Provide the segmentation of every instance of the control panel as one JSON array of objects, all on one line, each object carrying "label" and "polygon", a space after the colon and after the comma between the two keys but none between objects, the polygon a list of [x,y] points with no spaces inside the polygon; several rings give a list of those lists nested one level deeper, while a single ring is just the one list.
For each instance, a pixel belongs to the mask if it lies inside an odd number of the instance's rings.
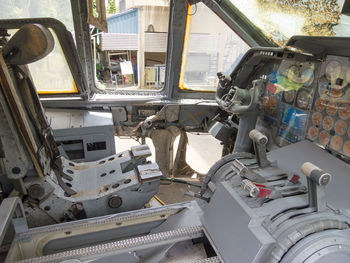
[{"label": "control panel", "polygon": [[309,121],[307,134],[307,138],[312,141],[331,151],[345,156],[350,157],[350,104],[350,60],[348,57],[328,56],[325,62],[322,64],[317,87],[315,94],[315,99]]},{"label": "control panel", "polygon": [[261,110],[260,119],[274,131],[274,135],[284,142],[289,143],[294,143],[301,140],[304,135],[304,131],[312,101],[314,91],[315,73],[316,63],[309,61],[301,62],[290,60],[283,60],[279,63],[271,65],[268,73],[266,86],[261,101]]}]

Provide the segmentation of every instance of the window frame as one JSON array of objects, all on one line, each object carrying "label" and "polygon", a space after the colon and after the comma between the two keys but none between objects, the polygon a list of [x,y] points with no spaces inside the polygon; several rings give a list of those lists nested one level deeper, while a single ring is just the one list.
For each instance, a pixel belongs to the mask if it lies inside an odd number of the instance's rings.
[{"label": "window frame", "polygon": [[88,98],[89,93],[89,89],[80,63],[79,62],[78,54],[71,34],[66,28],[64,24],[58,20],[53,18],[28,18],[26,19],[10,19],[0,20],[0,24],[2,28],[9,29],[18,29],[22,26],[26,24],[40,24],[48,28],[53,30],[56,35],[68,65],[74,81],[77,91],[76,93],[66,92],[51,92],[39,93],[40,98],[67,97],[72,97],[85,99]]},{"label": "window frame", "polygon": [[[181,66],[179,82],[178,89],[180,92],[184,92],[205,93],[214,93],[217,91],[215,90],[209,90],[191,89],[190,87],[186,87],[184,81],[184,79],[186,71],[185,72],[186,60],[187,58],[190,53],[187,52],[188,50],[190,38],[191,30],[192,16],[191,11],[192,5],[188,4],[187,9],[186,26],[184,40],[182,55]],[[253,47],[250,45],[238,34],[229,26],[225,23],[219,15],[218,18],[222,20],[228,27],[230,29],[250,48]],[[211,11],[214,11],[207,6],[209,5],[204,5]],[[195,5],[199,4],[197,3],[193,5]],[[197,6],[196,9],[197,11]],[[243,53],[242,56],[244,55]]]}]

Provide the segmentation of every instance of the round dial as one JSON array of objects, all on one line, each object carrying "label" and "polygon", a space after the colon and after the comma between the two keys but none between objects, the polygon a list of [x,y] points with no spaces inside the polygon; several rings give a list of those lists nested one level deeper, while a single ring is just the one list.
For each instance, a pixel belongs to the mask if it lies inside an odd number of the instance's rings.
[{"label": "round dial", "polygon": [[270,96],[265,96],[263,99],[263,109],[265,113],[270,115],[273,116],[275,115],[278,103],[279,97],[276,95],[272,95]]},{"label": "round dial", "polygon": [[340,136],[336,135],[332,137],[330,145],[331,148],[337,151],[340,150],[343,144],[343,140]]},{"label": "round dial", "polygon": [[329,116],[326,116],[323,121],[323,128],[326,130],[331,130],[334,124],[334,123],[333,119]]},{"label": "round dial", "polygon": [[347,131],[347,126],[346,122],[342,120],[338,120],[335,125],[335,132],[340,135],[344,135]]},{"label": "round dial", "polygon": [[308,134],[310,139],[313,140],[317,139],[318,135],[318,130],[316,126],[313,126],[309,128]]},{"label": "round dial", "polygon": [[297,106],[302,109],[306,109],[308,107],[310,99],[311,99],[311,97],[308,91],[304,90],[300,90],[298,93],[297,98]]},{"label": "round dial", "polygon": [[350,141],[346,141],[348,142],[345,142],[343,147],[343,151],[345,155],[350,156]]},{"label": "round dial", "polygon": [[314,76],[314,68],[313,64],[307,63],[300,63],[302,64],[297,64],[293,65],[286,70],[286,75],[288,79],[294,82],[299,84],[303,84],[305,86],[309,86],[313,82]]},{"label": "round dial", "polygon": [[313,124],[319,126],[317,125],[321,125],[322,121],[322,114],[319,112],[315,112],[312,116],[312,122]]},{"label": "round dial", "polygon": [[337,110],[337,104],[332,102],[329,102],[327,106],[326,113],[327,111],[327,114],[331,115],[331,116],[336,114]]},{"label": "round dial", "polygon": [[327,102],[326,101],[321,99],[322,98],[318,98],[315,103],[315,107],[317,111],[322,112],[325,108],[327,104]]},{"label": "round dial", "polygon": [[338,113],[340,118],[344,120],[348,119],[350,116],[350,108],[349,104],[343,104],[339,106],[339,108]]},{"label": "round dial", "polygon": [[330,139],[330,134],[326,131],[321,131],[319,135],[319,140],[321,144],[325,146],[329,143]]},{"label": "round dial", "polygon": [[294,100],[296,92],[295,90],[290,90],[288,91],[284,91],[283,94],[283,98],[286,103],[292,104]]},{"label": "round dial", "polygon": [[342,69],[340,62],[333,60],[335,61],[330,61],[327,65],[325,71],[325,75],[328,81],[335,82],[338,77],[339,79]]},{"label": "round dial", "polygon": [[343,79],[339,81],[339,85],[336,84],[336,81],[333,83],[329,81],[325,78],[320,78],[319,82],[318,91],[321,98],[338,98],[344,95],[345,91],[344,88],[345,86],[340,83],[344,83]]}]

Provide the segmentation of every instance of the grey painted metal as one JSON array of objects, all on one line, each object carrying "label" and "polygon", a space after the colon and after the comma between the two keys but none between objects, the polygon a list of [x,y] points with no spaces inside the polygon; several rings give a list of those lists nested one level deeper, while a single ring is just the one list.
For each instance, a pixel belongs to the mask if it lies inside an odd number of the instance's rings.
[{"label": "grey painted metal", "polygon": [[28,228],[26,222],[25,215],[22,204],[19,198],[18,197],[14,197],[12,198],[8,198],[2,201],[0,207],[0,245],[1,245],[4,239],[10,225],[13,224],[16,233],[19,233],[28,231]]},{"label": "grey painted metal", "polygon": [[249,152],[252,144],[252,142],[249,137],[250,136],[247,136],[251,130],[255,128],[258,115],[258,112],[251,112],[253,113],[248,113],[240,115],[240,119],[237,136],[236,139],[234,148],[233,152]]},{"label": "grey painted metal", "polygon": [[[327,197],[326,196],[327,203],[339,209],[349,209],[349,204],[348,200],[349,194],[350,177],[348,176],[350,168],[350,165],[330,154],[325,150],[306,140],[273,151],[268,154],[270,160],[274,160],[277,161],[280,168],[292,172],[290,173],[300,174],[302,164],[306,161],[310,162],[317,166],[321,169],[333,175],[332,180],[326,187]],[[305,186],[306,184],[306,179],[303,175],[301,178]],[[335,193],[337,194],[330,194]]]},{"label": "grey painted metal", "polygon": [[219,258],[220,257],[209,257],[211,258],[202,259],[194,261],[193,263],[219,263],[221,262]]},{"label": "grey painted metal", "polygon": [[179,84],[180,71],[182,59],[182,53],[184,42],[186,23],[187,12],[183,12],[187,9],[187,0],[171,0],[170,3],[169,26],[168,30],[167,51],[166,69],[165,88],[165,93],[168,99],[174,98],[178,88]]},{"label": "grey painted metal", "polygon": [[[157,193],[159,185],[159,178],[161,174],[157,165],[155,164],[150,167],[141,167],[145,160],[145,155],[133,156],[131,151],[125,151],[94,162],[88,162],[78,163],[61,157],[62,168],[62,172],[65,176],[61,179],[76,193],[69,197],[59,185],[55,175],[52,173],[43,181],[39,183],[45,188],[45,183],[54,190],[46,192],[39,206],[47,214],[58,222],[68,214],[73,218],[78,218],[72,207],[76,204],[81,205],[83,210],[87,217],[91,217],[136,209],[140,208]],[[117,196],[122,199],[122,204],[115,208],[108,206],[108,200],[113,196]],[[149,173],[149,177],[145,184],[136,171],[139,165],[144,173]],[[140,148],[145,152],[145,146],[141,145]],[[146,153],[148,157],[150,153]]]},{"label": "grey painted metal", "polygon": [[[286,198],[282,196],[265,204],[266,199],[247,195],[240,185],[242,178],[238,175],[239,169],[231,169],[231,163],[236,161],[231,159],[231,161],[221,163],[222,165],[210,178],[211,183],[215,184],[215,187],[211,187],[212,194],[209,204],[205,207],[202,219],[204,230],[220,259],[224,262],[232,262],[233,257],[239,262],[280,262],[290,249],[294,249],[294,245],[307,238],[311,252],[301,245],[297,248],[287,262],[303,262],[310,256],[316,258],[309,262],[322,262],[330,258],[339,262],[347,262],[349,253],[347,245],[350,240],[350,236],[348,232],[350,220],[348,212],[335,209],[327,205],[324,188],[318,190],[309,184],[309,192],[317,202],[307,202],[306,195],[292,194]],[[279,161],[293,163],[294,159],[278,154],[274,155],[275,151],[270,152],[275,158],[273,163],[274,167],[271,167],[271,158],[269,162],[269,167],[263,167],[254,165],[245,158],[238,161],[252,170],[258,170],[260,175],[267,179],[263,184],[267,186],[277,185],[278,181],[288,187],[284,174],[294,174],[289,170],[283,170]],[[336,230],[333,235],[334,239],[328,238],[323,238],[324,233],[334,229]],[[300,149],[310,143],[298,143]],[[294,149],[294,155],[301,153],[301,150]],[[327,250],[328,246],[334,246],[333,250]],[[293,261],[294,257],[298,257],[300,261]],[[304,156],[304,162],[310,158]],[[324,253],[317,254],[318,249]],[[300,170],[294,173],[300,175]],[[273,178],[273,183],[268,181]],[[281,152],[283,148],[276,151]],[[210,195],[210,191],[206,192]]]},{"label": "grey painted metal", "polygon": [[92,52],[91,48],[90,29],[88,22],[87,24],[88,14],[88,2],[86,1],[72,0],[71,3],[72,10],[73,16],[74,28],[75,34],[76,46],[87,84],[89,88],[89,92],[94,92],[99,91],[95,87],[95,83],[94,68]]},{"label": "grey painted metal", "polygon": [[[134,262],[157,262],[164,257],[166,252],[177,242],[184,240],[189,240],[196,237],[197,235],[185,237],[181,234],[184,230],[197,229],[198,237],[203,235],[200,224],[199,218],[201,211],[195,202],[176,204],[163,207],[158,207],[112,215],[43,227],[31,229],[27,232],[18,234],[8,254],[7,262],[32,258],[35,263],[35,257],[74,249],[78,252],[80,247],[89,247],[110,242],[117,244],[125,244],[126,242],[118,243],[113,241],[124,240],[132,240],[132,242],[139,240],[149,241],[151,236],[155,243],[151,244],[141,244],[141,246],[147,245],[149,248],[140,250],[140,245],[131,250],[137,252],[133,254],[139,259]],[[113,253],[96,255],[95,260],[101,259],[104,262],[112,262],[122,260],[122,262],[133,262],[131,258],[125,259],[125,253],[119,250],[114,258]],[[175,238],[171,241],[166,239],[166,233]],[[83,262],[91,260],[91,257],[83,257]],[[36,242],[44,238],[45,242]],[[180,232],[180,237],[176,235]],[[135,239],[134,236],[141,237]],[[18,248],[22,251],[20,254]]]},{"label": "grey painted metal", "polygon": [[155,163],[150,163],[152,164],[139,165],[137,168],[138,171],[140,176],[141,181],[151,180],[157,178],[158,178],[163,175],[162,174],[159,169],[158,165]]},{"label": "grey painted metal", "polygon": [[101,255],[105,256],[121,254],[126,252],[145,249],[150,247],[159,246],[196,238],[203,237],[203,232],[201,226],[193,227],[181,228],[174,230],[147,235],[113,242],[95,246],[78,249],[45,256],[32,259],[23,260],[15,262],[21,263],[58,262],[72,258],[82,258],[82,260],[91,260]]},{"label": "grey painted metal", "polygon": [[350,230],[345,230],[341,231],[337,230],[329,230],[318,234],[318,237],[315,239],[312,235],[305,238],[293,246],[282,259],[280,263],[291,263],[304,262],[308,263],[315,262],[319,263],[336,262],[349,262],[350,258],[350,249],[349,234]]},{"label": "grey painted metal", "polygon": [[[5,170],[6,174],[9,179],[18,179],[23,178],[31,167],[32,166],[29,157],[21,139],[18,134],[17,129],[13,120],[11,114],[4,96],[2,90],[0,90],[0,118],[1,122],[0,137],[1,142],[4,152],[4,156],[3,163]],[[8,151],[9,148],[12,151]]]},{"label": "grey painted metal", "polygon": [[[55,139],[59,145],[60,144],[64,151],[65,157],[77,161],[95,161],[115,154],[115,146],[114,129],[112,117],[112,114],[108,112],[99,112],[76,110],[51,110],[49,109],[45,112],[54,134]],[[70,151],[79,156],[69,158],[69,151]]]}]

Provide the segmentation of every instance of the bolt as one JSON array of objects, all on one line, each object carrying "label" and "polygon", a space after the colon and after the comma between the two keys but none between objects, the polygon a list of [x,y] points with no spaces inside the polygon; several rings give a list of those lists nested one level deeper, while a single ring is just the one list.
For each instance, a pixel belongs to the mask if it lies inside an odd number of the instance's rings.
[{"label": "bolt", "polygon": [[122,199],[118,196],[114,195],[110,197],[108,201],[108,206],[111,208],[119,208],[122,204]]}]

